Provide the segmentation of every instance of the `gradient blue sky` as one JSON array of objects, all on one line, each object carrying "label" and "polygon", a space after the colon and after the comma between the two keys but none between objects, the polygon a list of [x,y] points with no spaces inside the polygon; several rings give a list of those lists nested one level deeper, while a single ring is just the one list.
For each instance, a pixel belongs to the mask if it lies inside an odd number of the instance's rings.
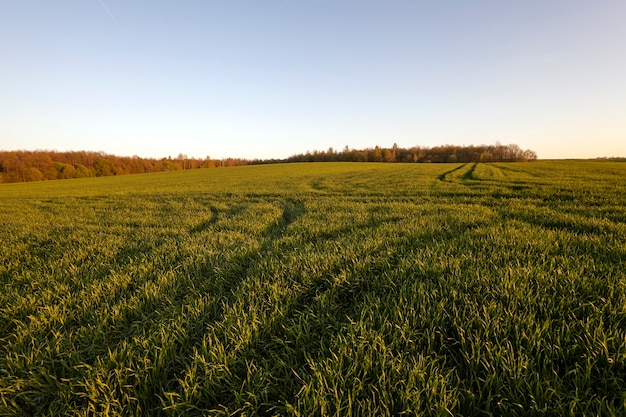
[{"label": "gradient blue sky", "polygon": [[583,0],[416,1],[318,0],[246,1],[231,0],[0,0],[0,149],[91,150],[130,156],[162,157],[181,153],[198,157],[280,158],[314,149],[385,146],[422,146],[509,143],[536,150],[540,158],[626,156],[626,0]]}]

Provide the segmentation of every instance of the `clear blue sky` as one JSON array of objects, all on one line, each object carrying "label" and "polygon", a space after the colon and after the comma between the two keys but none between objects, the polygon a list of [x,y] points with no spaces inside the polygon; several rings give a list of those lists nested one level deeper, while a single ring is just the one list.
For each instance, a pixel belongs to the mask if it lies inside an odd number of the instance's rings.
[{"label": "clear blue sky", "polygon": [[198,157],[280,158],[314,149],[385,146],[422,146],[509,143],[536,150],[540,158],[626,156],[626,0],[504,0],[450,1],[284,0],[280,1],[196,0],[0,0],[0,149],[93,150],[116,154],[161,157],[181,153]]}]

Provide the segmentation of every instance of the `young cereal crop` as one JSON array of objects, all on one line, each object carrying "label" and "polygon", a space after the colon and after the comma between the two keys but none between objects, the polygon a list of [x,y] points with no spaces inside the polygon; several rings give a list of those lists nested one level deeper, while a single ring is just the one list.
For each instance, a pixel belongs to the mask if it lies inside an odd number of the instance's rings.
[{"label": "young cereal crop", "polygon": [[626,415],[626,163],[541,161],[533,163],[471,164],[393,164],[341,163],[276,165],[0,185],[0,415],[224,415],[360,416],[365,415]]}]

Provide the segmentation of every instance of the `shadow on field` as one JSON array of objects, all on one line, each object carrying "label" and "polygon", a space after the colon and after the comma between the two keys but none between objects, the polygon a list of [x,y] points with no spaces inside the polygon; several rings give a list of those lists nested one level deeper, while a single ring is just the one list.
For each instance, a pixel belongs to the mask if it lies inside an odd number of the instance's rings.
[{"label": "shadow on field", "polygon": [[[206,282],[216,282],[211,287],[210,292],[215,295],[220,295],[219,308],[215,310],[215,315],[209,321],[214,322],[222,319],[224,306],[229,305],[234,297],[238,286],[246,279],[250,271],[267,253],[273,251],[272,246],[287,233],[288,227],[304,214],[306,210],[303,203],[294,199],[287,199],[283,204],[282,212],[279,218],[265,229],[259,238],[259,246],[248,250],[236,252],[230,256],[228,260],[217,260],[219,268],[216,273],[216,264],[210,263],[200,265],[200,279]],[[220,212],[212,206],[213,217],[195,227],[193,231],[201,231],[206,229],[216,222]],[[229,215],[240,214],[245,207],[236,207],[229,210]]]},{"label": "shadow on field", "polygon": [[[260,244],[257,248],[235,254],[221,267],[217,276],[210,277],[206,276],[202,278],[216,280],[221,283],[220,288],[215,288],[213,292],[222,294],[222,305],[228,305],[233,297],[236,289],[247,276],[250,269],[271,250],[271,246],[285,234],[289,226],[305,213],[305,208],[302,202],[292,199],[288,199],[283,204],[281,216],[264,230],[259,239]],[[194,227],[193,231],[199,232],[206,229],[216,222],[219,216],[219,210],[211,207],[213,214],[212,218]],[[202,268],[205,275],[216,275],[213,265],[206,264]],[[227,215],[231,216],[242,213],[245,207],[239,206],[230,209]],[[222,312],[214,319],[219,321]]]},{"label": "shadow on field", "polygon": [[619,226],[612,222],[607,222],[593,221],[596,219],[579,216],[572,216],[564,217],[559,213],[545,213],[539,214],[535,212],[518,212],[509,214],[510,218],[526,223],[532,226],[550,230],[555,230],[564,231],[580,235],[604,237],[619,233]]},{"label": "shadow on field", "polygon": [[456,172],[461,170],[465,168],[468,164],[467,163],[462,165],[461,165],[449,171],[444,172],[444,173],[438,176],[438,180],[447,182],[451,182],[451,176]]},{"label": "shadow on field", "polygon": [[[212,214],[210,218],[201,222],[189,230],[192,233],[200,233],[205,231],[211,228],[219,220],[221,212],[218,208],[213,205],[212,204],[209,208]],[[243,206],[232,206],[226,213],[227,217],[232,217],[237,215],[244,211],[245,207]]]},{"label": "shadow on field", "polygon": [[473,163],[469,170],[465,173],[463,174],[462,179],[465,180],[470,180],[475,179],[474,176],[474,172],[477,166],[477,163]]},{"label": "shadow on field", "polygon": [[[284,300],[280,313],[271,314],[255,327],[254,336],[244,344],[237,347],[228,358],[228,362],[223,364],[228,373],[211,379],[205,383],[205,391],[192,405],[207,410],[226,405],[231,407],[241,401],[242,393],[232,388],[251,389],[242,396],[253,403],[257,402],[254,412],[260,415],[277,415],[274,407],[289,398],[295,398],[302,386],[300,376],[311,373],[311,361],[320,362],[333,356],[328,343],[342,333],[352,320],[360,316],[366,298],[377,292],[364,278],[355,275],[343,281],[334,279],[349,268],[345,265],[337,265],[333,270],[313,279],[300,291],[296,291]],[[262,379],[271,374],[271,380]],[[261,392],[255,392],[261,386]]]},{"label": "shadow on field", "polygon": [[367,231],[374,230],[384,225],[396,224],[406,219],[404,217],[396,215],[390,215],[384,218],[373,218],[360,222],[356,222],[350,225],[339,228],[319,231],[315,234],[307,237],[307,242],[311,244],[315,244],[319,242],[323,242],[329,240],[333,240],[345,235],[359,231],[363,233]]},{"label": "shadow on field", "polygon": [[[291,398],[296,398],[303,385],[314,380],[315,366],[334,361],[341,361],[333,350],[333,341],[353,336],[349,330],[353,323],[362,319],[377,302],[382,310],[390,303],[380,301],[398,299],[402,284],[385,275],[398,269],[405,251],[417,244],[413,239],[407,239],[389,247],[384,243],[364,249],[359,260],[347,257],[338,262],[329,263],[319,270],[306,270],[302,276],[295,276],[288,279],[277,277],[278,281],[269,284],[285,288],[285,294],[280,300],[280,308],[273,310],[265,304],[259,311],[263,314],[247,317],[254,322],[254,330],[250,338],[236,347],[222,364],[229,372],[218,376],[211,375],[203,385],[207,389],[190,403],[202,409],[213,409],[221,405],[235,406],[243,403],[256,404],[251,410],[260,415],[280,415],[280,408],[273,408]],[[439,228],[420,234],[419,246],[460,238],[483,224],[461,221],[448,221],[446,231]],[[388,221],[394,222],[401,219],[391,217],[386,219],[374,219],[348,229],[342,229],[339,233],[360,236],[361,227],[374,228]],[[425,270],[419,276],[428,285],[437,285],[445,280],[439,270]],[[446,340],[427,340],[419,342],[440,349],[447,349]],[[285,205],[284,213],[297,214],[301,208]],[[259,306],[259,298],[269,297],[271,290],[261,290],[256,302]],[[278,225],[269,230],[267,234],[280,233],[282,227]],[[329,234],[313,237],[334,240],[338,236]],[[372,323],[372,329],[382,329],[381,323]],[[409,274],[406,279],[409,284],[417,275]],[[222,335],[225,343],[229,343],[226,335]],[[183,412],[186,405],[181,403]]]},{"label": "shadow on field", "polygon": [[211,212],[212,216],[208,219],[204,221],[193,227],[190,231],[192,233],[199,233],[209,229],[213,225],[217,222],[219,215],[219,210],[214,206],[210,206],[209,208]]},{"label": "shadow on field", "polygon": [[[158,282],[155,271],[149,270],[138,280],[134,280],[115,289],[115,294],[108,294],[108,301],[114,303],[113,308],[124,312],[114,317],[106,317],[102,324],[102,329],[106,328],[106,333],[98,332],[89,338],[97,347],[81,357],[81,362],[95,367],[99,357],[122,357],[131,353],[159,362],[158,366],[154,365],[147,377],[153,382],[142,388],[142,393],[134,401],[146,409],[156,406],[153,401],[165,392],[175,391],[193,356],[194,349],[201,345],[208,327],[221,328],[228,319],[224,314],[237,301],[238,289],[247,278],[250,272],[268,253],[277,251],[276,244],[287,232],[289,226],[306,212],[303,202],[293,199],[276,203],[282,205],[282,213],[259,236],[259,245],[248,249],[244,249],[195,264],[186,264],[187,259],[179,257],[174,261],[181,266],[179,276],[165,284],[151,285]],[[190,231],[196,233],[206,230],[216,223],[221,215],[235,215],[245,210],[244,206],[236,206],[225,212],[211,206],[212,217],[194,227]],[[116,253],[116,263],[129,262],[155,248],[133,244]],[[216,402],[202,398],[201,406],[211,408],[223,401],[227,404],[232,401],[230,387],[226,385],[228,394],[216,387],[209,396],[220,399]],[[241,367],[238,356],[233,359],[234,372],[238,378],[245,379],[246,369]],[[124,294],[143,292],[145,287],[154,289],[153,294],[136,296],[129,305]],[[150,341],[142,345],[137,343],[137,335],[150,335]],[[104,360],[103,369],[117,366],[114,361]],[[204,305],[199,312],[189,313],[196,305]],[[261,330],[261,334],[272,337],[273,330]],[[150,343],[160,347],[158,351],[149,350]],[[128,365],[128,371],[134,371],[133,365]],[[193,288],[193,296],[189,297],[190,288]],[[160,339],[164,333],[168,336],[164,339]],[[73,377],[79,379],[82,375],[78,374]]]},{"label": "shadow on field", "polygon": [[281,217],[277,223],[268,227],[264,234],[264,239],[272,240],[279,239],[286,231],[289,225],[296,221],[301,216],[305,213],[305,208],[303,203],[294,199],[288,199],[284,205]]}]

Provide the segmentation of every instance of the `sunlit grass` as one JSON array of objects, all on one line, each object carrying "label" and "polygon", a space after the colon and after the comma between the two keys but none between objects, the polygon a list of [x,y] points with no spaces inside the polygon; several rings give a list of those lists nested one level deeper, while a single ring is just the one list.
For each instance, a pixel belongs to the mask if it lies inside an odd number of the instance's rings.
[{"label": "sunlit grass", "polygon": [[304,415],[626,415],[626,164],[603,162],[537,162],[514,164],[290,164],[31,183],[0,185],[0,415]]}]

